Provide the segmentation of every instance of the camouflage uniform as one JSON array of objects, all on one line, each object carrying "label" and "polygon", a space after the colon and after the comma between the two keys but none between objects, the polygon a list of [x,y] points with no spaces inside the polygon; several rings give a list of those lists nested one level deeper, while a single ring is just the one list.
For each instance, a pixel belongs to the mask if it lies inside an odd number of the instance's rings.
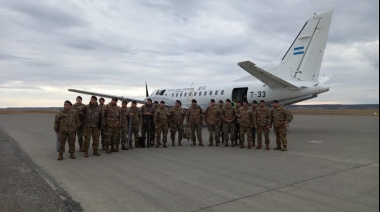
[{"label": "camouflage uniform", "polygon": [[[119,138],[119,130],[121,125],[120,120],[121,122],[120,107],[116,105],[112,105],[112,103],[108,103],[105,107],[103,112],[102,125],[105,130],[106,140],[105,139],[106,150],[109,155],[112,151],[118,151],[118,147],[120,140],[118,140]],[[117,145],[117,150],[116,150],[114,145]],[[110,146],[111,144],[111,149],[109,148]]]},{"label": "camouflage uniform", "polygon": [[221,118],[220,113],[221,113],[218,107],[216,106],[213,107],[209,106],[208,106],[205,111],[204,117],[205,121],[208,126],[209,136],[209,146],[213,146],[213,140],[215,136],[216,146],[218,146],[220,142],[220,122],[221,124],[220,116]]},{"label": "camouflage uniform", "polygon": [[[224,136],[223,125],[223,121],[221,120],[219,128],[220,135],[222,143],[224,143]],[[222,114],[223,106],[219,106],[218,104],[218,108],[220,115]]]},{"label": "camouflage uniform", "polygon": [[269,127],[271,120],[270,114],[270,109],[266,106],[262,107],[257,107],[256,111],[254,114],[254,124],[256,128],[257,126],[257,136],[258,148],[262,147],[262,134],[264,131],[265,143],[268,146],[270,142],[269,139]]},{"label": "camouflage uniform", "polygon": [[161,144],[161,131],[163,135],[163,141],[164,147],[166,147],[168,130],[169,114],[169,109],[160,107],[156,111],[155,109],[154,118],[154,124],[156,131],[156,147],[158,148]]},{"label": "camouflage uniform", "polygon": [[124,150],[126,148],[127,150],[129,145],[126,145],[128,139],[127,139],[129,127],[129,117],[128,108],[126,107],[122,107],[120,108],[121,120],[121,144]]},{"label": "camouflage uniform", "polygon": [[83,146],[83,114],[81,112],[82,108],[86,105],[82,103],[76,103],[71,107],[77,111],[79,119],[79,124],[78,128],[76,132],[78,139],[78,143],[80,147],[81,150]]},{"label": "camouflage uniform", "polygon": [[177,107],[172,107],[170,110],[169,115],[170,113],[170,126],[172,146],[176,145],[175,144],[175,135],[178,130],[178,145],[181,146],[182,146],[181,142],[183,135],[184,128],[183,127],[183,123],[185,116],[186,115],[184,110],[182,107],[176,108]]},{"label": "camouflage uniform", "polygon": [[[221,115],[223,123],[224,139],[225,143],[225,147],[229,146],[228,145],[229,136],[230,134],[231,145],[234,146],[235,137],[234,139],[235,132],[235,128],[236,112],[234,108],[235,107],[230,106],[230,107],[225,106],[222,111],[222,115]],[[226,121],[228,120],[231,120],[231,122]]]},{"label": "camouflage uniform", "polygon": [[[186,118],[187,122],[190,126],[192,134],[192,138],[193,146],[197,145],[196,144],[196,138],[198,139],[200,147],[201,146],[203,146],[202,139],[202,130],[203,116],[203,112],[201,108],[197,105],[196,106],[192,106],[188,109]],[[195,138],[195,130],[197,134]]]},{"label": "camouflage uniform", "polygon": [[[146,104],[141,107],[141,110],[143,121],[141,129],[141,133],[144,141],[145,141],[147,137],[147,133],[149,133],[150,141],[147,140],[147,143],[150,143],[150,146],[154,145],[154,138],[155,130],[153,121],[154,111],[153,105],[148,105]],[[150,115],[144,115],[145,112],[149,112],[152,114]],[[149,126],[148,124],[149,122]],[[149,132],[148,131],[149,129]]]},{"label": "camouflage uniform", "polygon": [[281,142],[282,144],[283,149],[287,149],[287,137],[286,139],[287,131],[287,127],[284,125],[290,122],[290,112],[282,106],[278,106],[277,108],[273,108],[271,111],[271,122],[270,124],[274,126],[274,131],[276,135],[276,140],[277,148],[281,148]]},{"label": "camouflage uniform", "polygon": [[[139,147],[138,143],[138,139],[139,135],[138,136],[140,125],[142,122],[142,115],[139,109],[136,107],[131,106],[128,112],[129,114],[133,114],[132,117],[131,134],[131,138],[133,132],[134,138],[135,147]],[[132,146],[131,142],[129,148],[133,147]]]},{"label": "camouflage uniform", "polygon": [[75,135],[77,128],[79,125],[79,121],[78,112],[74,109],[70,109],[72,110],[61,110],[55,117],[54,129],[58,134],[59,132],[59,148],[58,153],[63,154],[65,150],[66,139],[68,141],[69,149],[69,153],[73,154],[75,150]]},{"label": "camouflage uniform", "polygon": [[86,154],[90,146],[90,141],[92,135],[93,142],[92,146],[94,153],[97,152],[99,144],[100,129],[99,129],[101,122],[100,124],[102,114],[102,110],[98,105],[97,103],[94,105],[85,105],[82,110],[83,117],[84,117],[83,121],[84,133],[84,145],[83,147]]},{"label": "camouflage uniform", "polygon": [[[256,134],[256,128],[253,127],[252,130],[252,145],[255,146]],[[251,106],[251,109],[254,115],[256,112],[257,106]]]},{"label": "camouflage uniform", "polygon": [[235,145],[238,145],[238,139],[239,141],[239,145],[241,144],[240,135],[240,120],[239,116],[240,108],[242,108],[242,106],[239,106],[235,104],[237,106],[234,106],[236,113],[237,118],[235,122],[235,136],[234,134],[235,141]]},{"label": "camouflage uniform", "polygon": [[244,134],[246,133],[247,134],[248,148],[251,148],[252,144],[252,136],[251,134],[252,130],[251,130],[253,123],[253,114],[251,109],[247,106],[243,106],[241,107],[240,107],[238,112],[237,113],[237,117],[239,118],[240,126],[240,147],[243,148],[244,148],[245,138]]},{"label": "camouflage uniform", "polygon": [[[100,129],[101,133],[101,141],[102,149],[105,150],[105,132],[103,128]],[[102,114],[105,106],[103,103],[103,105],[99,105],[99,107],[101,108]],[[100,124],[101,126],[101,123]]]}]

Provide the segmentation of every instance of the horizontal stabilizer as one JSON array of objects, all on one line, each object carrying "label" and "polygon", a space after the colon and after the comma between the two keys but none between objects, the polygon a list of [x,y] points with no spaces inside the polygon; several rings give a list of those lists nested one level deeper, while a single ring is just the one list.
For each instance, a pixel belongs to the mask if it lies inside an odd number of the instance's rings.
[{"label": "horizontal stabilizer", "polygon": [[122,101],[123,100],[125,100],[129,102],[136,101],[136,102],[141,104],[145,104],[145,101],[136,99],[128,98],[129,97],[118,96],[106,94],[92,92],[80,90],[74,89],[68,89],[68,91],[78,93],[92,95],[100,97],[110,98],[114,98],[115,97]]},{"label": "horizontal stabilizer", "polygon": [[242,61],[244,62],[239,62],[238,65],[250,74],[271,88],[290,88],[297,89],[300,88],[296,86],[286,81],[285,81],[278,77],[258,67],[253,63],[249,61]]}]

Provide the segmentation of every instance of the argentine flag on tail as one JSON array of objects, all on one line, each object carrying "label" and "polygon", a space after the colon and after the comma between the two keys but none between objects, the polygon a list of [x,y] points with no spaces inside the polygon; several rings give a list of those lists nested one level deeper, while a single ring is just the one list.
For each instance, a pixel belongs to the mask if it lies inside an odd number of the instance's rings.
[{"label": "argentine flag on tail", "polygon": [[294,47],[294,51],[293,55],[305,54],[304,53],[304,46],[300,46],[298,47]]}]

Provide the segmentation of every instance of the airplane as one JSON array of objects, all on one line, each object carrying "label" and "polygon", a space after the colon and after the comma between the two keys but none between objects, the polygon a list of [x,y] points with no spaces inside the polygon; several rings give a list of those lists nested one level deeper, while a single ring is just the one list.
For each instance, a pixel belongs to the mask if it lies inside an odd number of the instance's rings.
[{"label": "airplane", "polygon": [[208,106],[211,99],[216,101],[229,99],[234,100],[241,101],[245,98],[249,103],[255,100],[264,100],[268,105],[274,100],[278,100],[283,105],[288,105],[314,98],[320,94],[329,91],[329,87],[323,83],[329,80],[331,76],[319,76],[322,60],[326,46],[328,34],[330,27],[333,11],[331,10],[313,15],[310,19],[308,19],[295,39],[283,57],[278,66],[265,70],[260,68],[250,61],[242,61],[237,64],[251,75],[231,82],[226,82],[215,84],[203,84],[193,85],[176,88],[169,88],[157,89],[148,96],[148,89],[146,84],[146,98],[142,100],[93,92],[74,89],[69,89],[69,91],[79,93],[105,97],[110,98],[114,97],[128,102],[135,101],[138,103],[145,104],[148,98],[159,102],[162,100],[170,107],[175,105],[176,100],[182,101],[182,107],[187,108],[191,107],[191,100],[196,99],[199,106],[204,109]]}]

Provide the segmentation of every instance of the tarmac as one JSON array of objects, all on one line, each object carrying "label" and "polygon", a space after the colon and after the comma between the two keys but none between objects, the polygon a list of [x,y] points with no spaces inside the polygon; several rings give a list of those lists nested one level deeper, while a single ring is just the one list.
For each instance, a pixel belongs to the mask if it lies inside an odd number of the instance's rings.
[{"label": "tarmac", "polygon": [[[85,159],[82,153],[76,152],[77,159],[71,160],[66,152],[63,160],[58,162],[55,147],[55,134],[53,130],[54,114],[20,114],[18,115],[0,115],[0,151],[2,156],[0,162],[0,211],[234,211],[379,211],[379,116],[347,116],[295,115],[288,132],[288,151],[262,150],[233,147],[208,147],[208,129],[203,127],[203,137],[206,147],[192,146],[186,139],[181,142],[185,145],[166,148],[140,148],[107,155],[103,150],[100,157],[91,156]],[[271,129],[271,148],[275,147],[275,136]]]}]

